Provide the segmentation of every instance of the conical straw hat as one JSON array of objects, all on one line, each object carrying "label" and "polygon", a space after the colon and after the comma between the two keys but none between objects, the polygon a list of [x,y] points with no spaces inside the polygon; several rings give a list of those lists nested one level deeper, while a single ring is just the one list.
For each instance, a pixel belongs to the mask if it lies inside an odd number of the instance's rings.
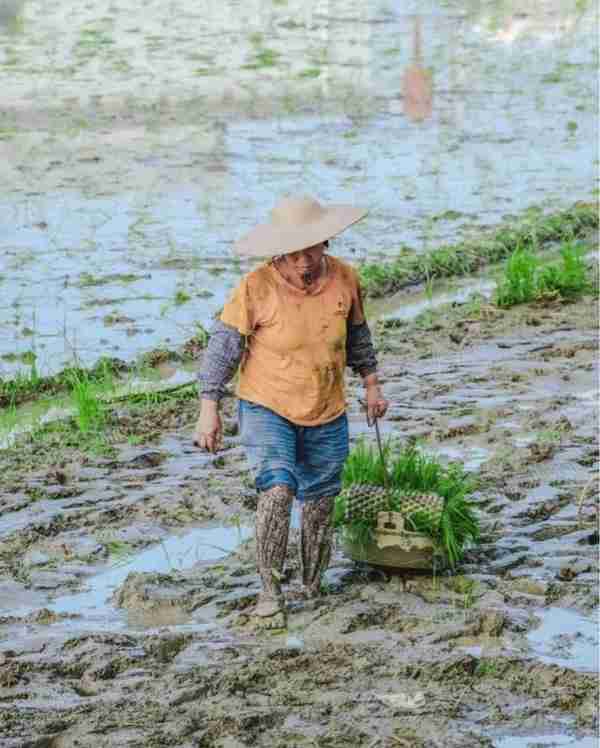
[{"label": "conical straw hat", "polygon": [[260,224],[234,243],[234,251],[247,256],[268,257],[298,251],[322,242],[340,233],[349,226],[367,215],[368,210],[347,205],[335,205],[323,206],[314,198],[293,196],[281,199],[271,211],[269,223]]}]

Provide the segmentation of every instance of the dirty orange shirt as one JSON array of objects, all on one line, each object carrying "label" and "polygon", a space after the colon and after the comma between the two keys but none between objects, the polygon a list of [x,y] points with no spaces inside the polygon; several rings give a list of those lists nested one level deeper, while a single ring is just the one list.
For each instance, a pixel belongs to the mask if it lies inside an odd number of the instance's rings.
[{"label": "dirty orange shirt", "polygon": [[344,374],[346,365],[346,339],[347,323],[360,324],[365,320],[357,272],[349,265],[329,255],[325,255],[328,272],[314,294],[297,288],[284,279],[272,263],[265,264],[244,277],[224,307],[220,317],[222,322],[235,328],[246,337],[246,350],[242,359],[237,390],[238,397],[264,406],[298,425],[313,426],[332,421],[344,412],[346,407]]}]

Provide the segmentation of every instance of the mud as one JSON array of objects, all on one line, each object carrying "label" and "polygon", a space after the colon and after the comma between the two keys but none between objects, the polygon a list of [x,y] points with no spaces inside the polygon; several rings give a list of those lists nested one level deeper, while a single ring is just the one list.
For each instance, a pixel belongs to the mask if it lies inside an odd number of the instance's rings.
[{"label": "mud", "polygon": [[[467,302],[434,309],[412,320],[384,321],[375,328],[385,389],[392,403],[384,431],[461,462],[479,479],[473,498],[481,512],[485,542],[470,551],[457,573],[393,575],[350,561],[338,545],[326,578],[326,594],[310,606],[293,595],[298,582],[297,509],[294,515],[284,586],[291,600],[287,631],[258,631],[248,613],[259,588],[253,553],[253,492],[236,436],[234,401],[225,401],[226,447],[217,457],[201,454],[190,445],[197,405],[188,401],[158,405],[156,413],[120,408],[112,427],[126,421],[141,443],[115,442],[109,458],[64,444],[23,451],[15,447],[0,453],[2,510],[0,522],[0,733],[2,746],[274,746],[373,747],[593,745],[597,735],[598,591],[597,300],[588,297],[574,304],[520,307],[503,312]],[[369,431],[357,406],[358,382],[350,379],[349,406],[352,439]]]}]

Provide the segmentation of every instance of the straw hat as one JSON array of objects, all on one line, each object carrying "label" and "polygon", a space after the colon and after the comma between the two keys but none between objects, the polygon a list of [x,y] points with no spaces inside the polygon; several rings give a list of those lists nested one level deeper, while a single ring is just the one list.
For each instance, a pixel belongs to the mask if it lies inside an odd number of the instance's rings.
[{"label": "straw hat", "polygon": [[314,198],[293,196],[281,199],[271,211],[270,222],[258,225],[234,243],[234,251],[244,255],[262,257],[267,257],[295,252],[322,242],[340,233],[352,224],[363,218],[369,212],[365,209],[359,208],[348,205],[335,205],[323,206]]}]

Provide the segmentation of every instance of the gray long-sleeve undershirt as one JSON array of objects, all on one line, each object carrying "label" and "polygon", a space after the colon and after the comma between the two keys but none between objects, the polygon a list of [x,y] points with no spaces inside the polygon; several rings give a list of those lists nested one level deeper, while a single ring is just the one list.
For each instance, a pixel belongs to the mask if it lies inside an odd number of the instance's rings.
[{"label": "gray long-sleeve undershirt", "polygon": [[[245,347],[245,340],[238,330],[216,319],[211,328],[209,341],[198,376],[202,398],[218,401],[226,394],[225,386],[234,376],[240,363]],[[377,360],[368,323],[354,325],[349,322],[347,330],[346,350],[347,364],[355,374],[365,377],[377,370]]]}]

